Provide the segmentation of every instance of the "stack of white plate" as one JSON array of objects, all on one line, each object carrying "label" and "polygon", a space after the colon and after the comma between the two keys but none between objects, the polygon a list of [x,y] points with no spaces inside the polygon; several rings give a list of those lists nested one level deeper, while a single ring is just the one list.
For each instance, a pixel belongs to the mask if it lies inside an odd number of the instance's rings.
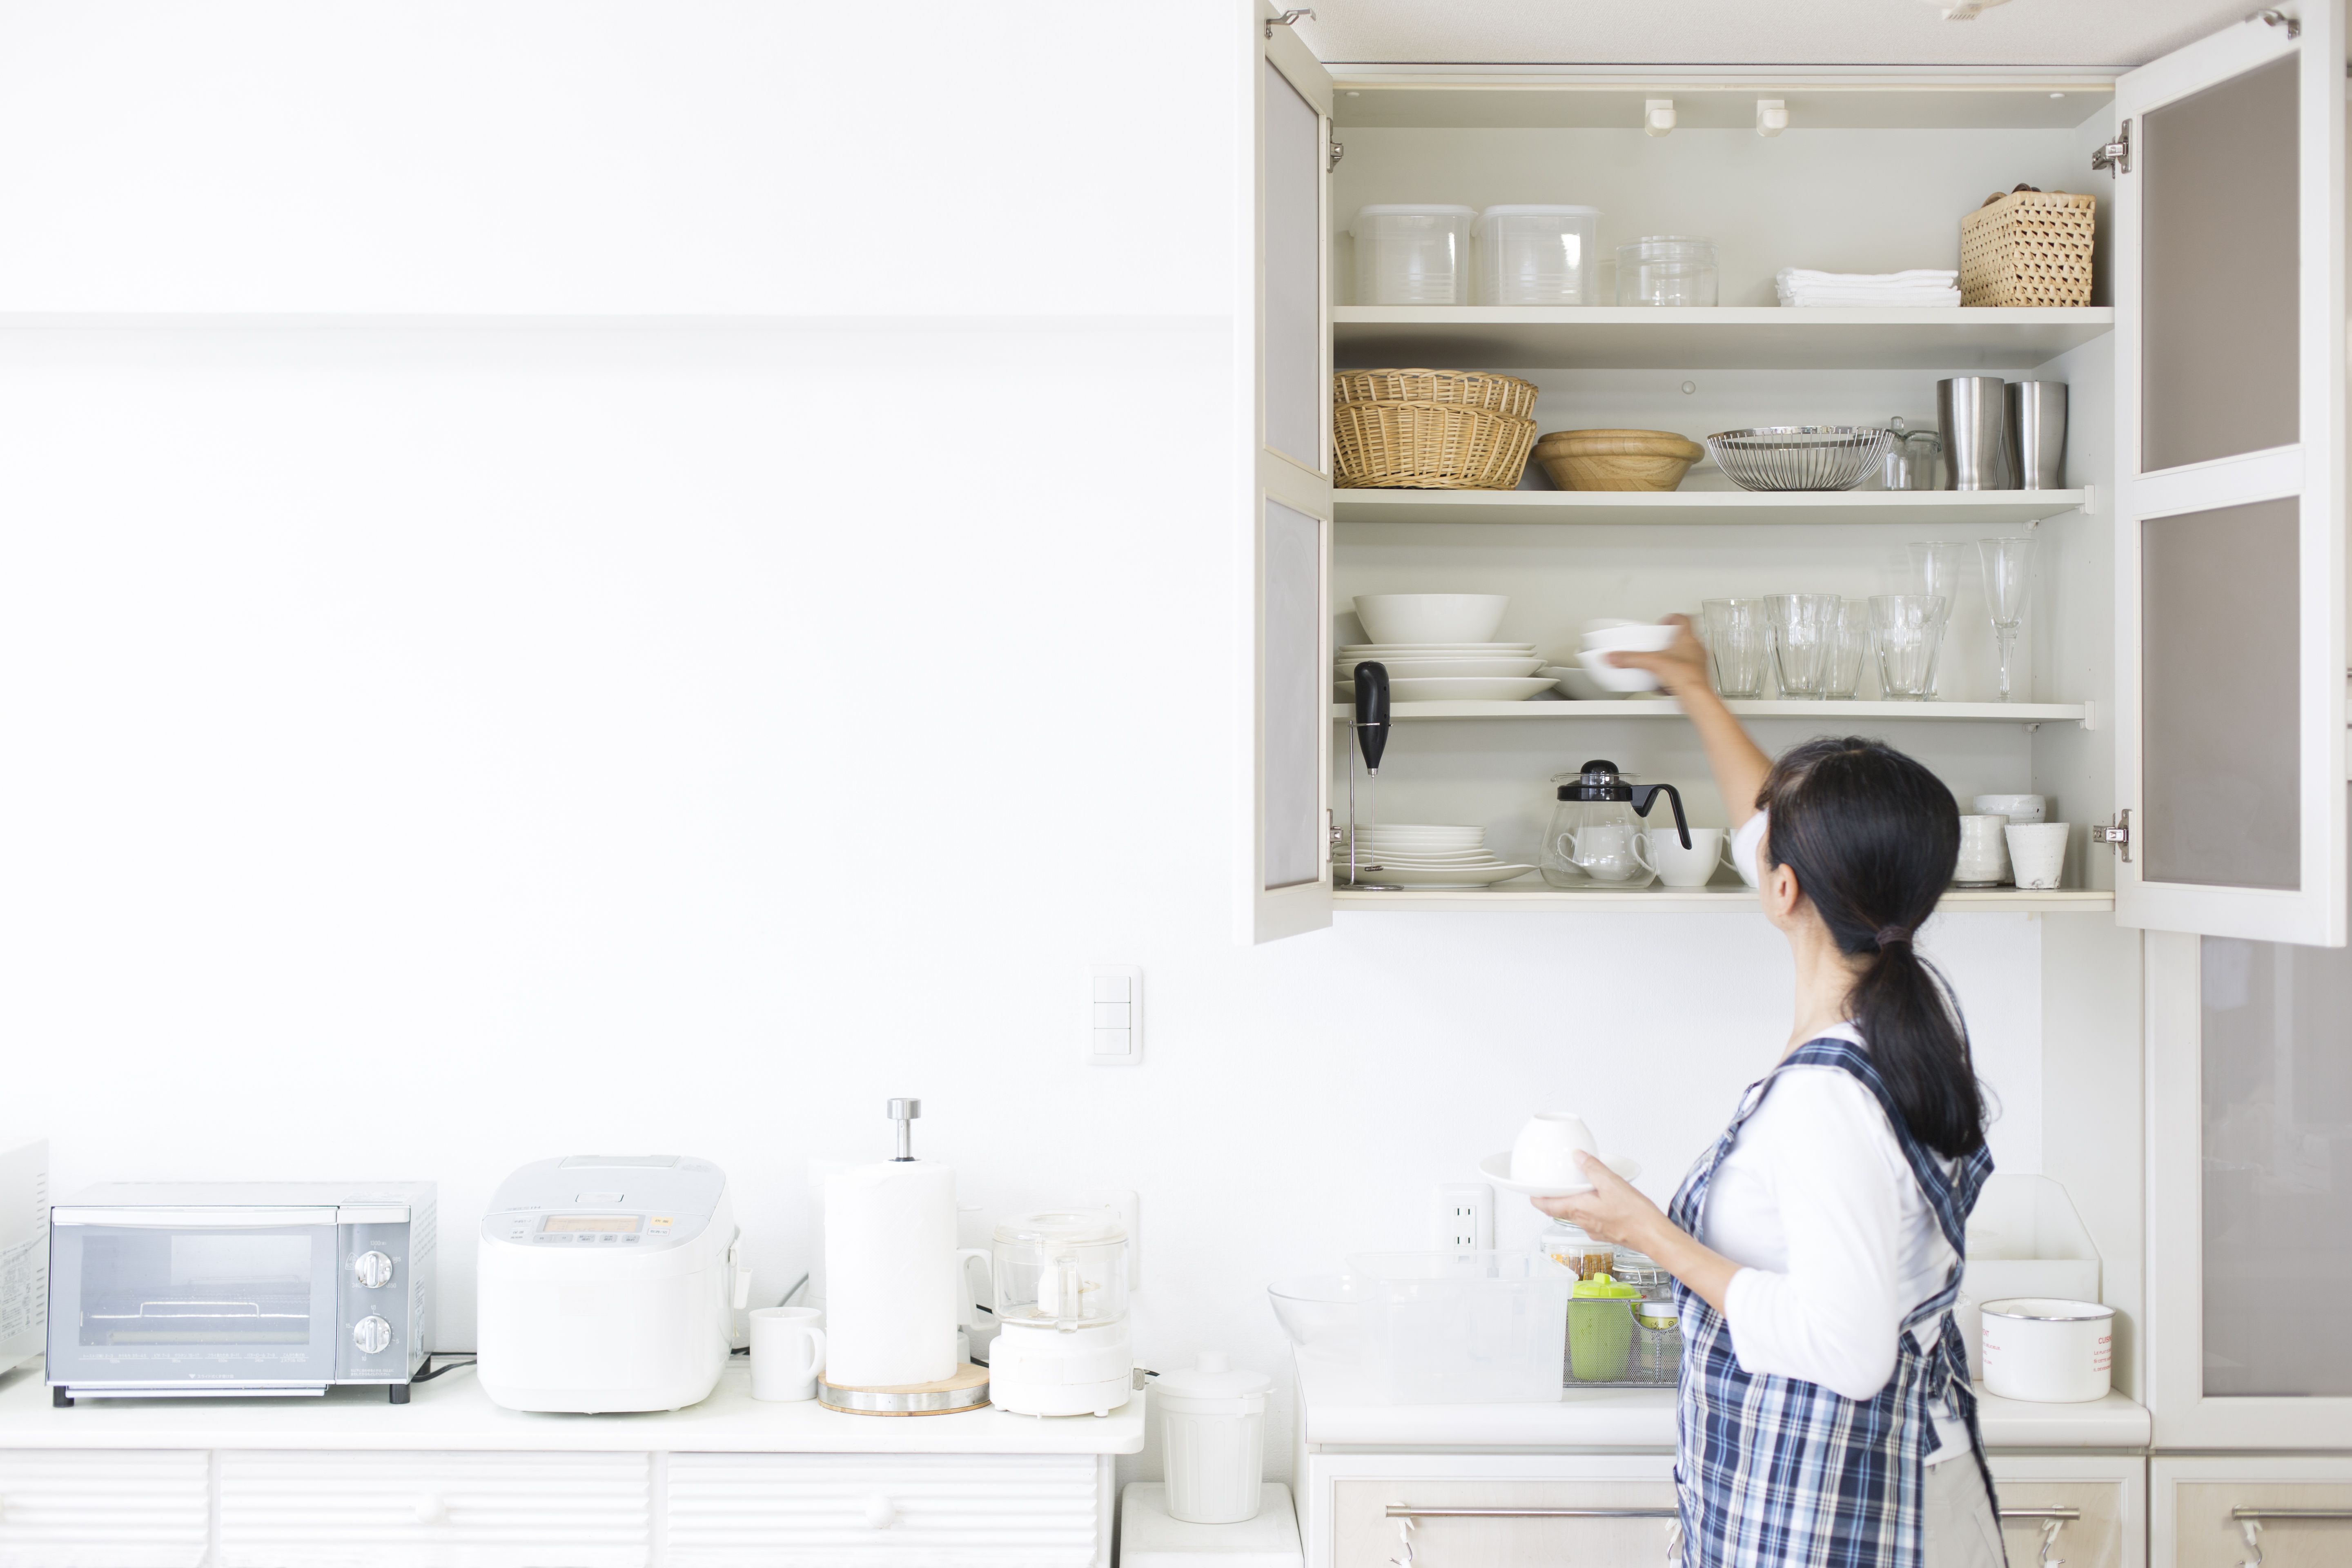
[{"label": "stack of white plate", "polygon": [[1359,662],[1376,661],[1387,668],[1393,701],[1465,700],[1522,700],[1549,688],[1554,681],[1534,675],[1544,661],[1531,643],[1354,644],[1337,649],[1335,680],[1342,701],[1353,700],[1353,671]]},{"label": "stack of white plate", "polygon": [[[1532,866],[1505,863],[1484,846],[1484,828],[1473,826],[1383,824],[1362,828],[1355,848],[1357,876],[1363,881],[1414,888],[1457,889],[1484,887],[1522,876],[1535,869]],[[1349,846],[1344,836],[1335,853],[1335,875],[1343,884],[1348,875]]]}]

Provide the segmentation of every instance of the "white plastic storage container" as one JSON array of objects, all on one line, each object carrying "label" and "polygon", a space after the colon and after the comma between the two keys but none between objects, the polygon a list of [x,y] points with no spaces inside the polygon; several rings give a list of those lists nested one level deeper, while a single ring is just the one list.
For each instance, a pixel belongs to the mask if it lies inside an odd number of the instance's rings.
[{"label": "white plastic storage container", "polygon": [[1231,1369],[1223,1352],[1202,1352],[1195,1368],[1163,1373],[1153,1386],[1152,1405],[1162,1416],[1168,1514],[1180,1521],[1206,1524],[1237,1523],[1255,1517],[1262,1502],[1265,1399],[1272,1381],[1265,1373]]},{"label": "white plastic storage container", "polygon": [[1547,1257],[1486,1251],[1367,1254],[1349,1258],[1347,1275],[1281,1281],[1269,1288],[1275,1311],[1301,1357],[1326,1364],[1356,1401],[1393,1405],[1538,1402],[1559,1398],[1569,1299],[1577,1275]]},{"label": "white plastic storage container", "polygon": [[1476,212],[1468,206],[1417,205],[1367,205],[1359,211],[1350,228],[1355,243],[1355,302],[1363,305],[1468,304],[1469,240]]},{"label": "white plastic storage container", "polygon": [[1585,305],[1598,302],[1591,290],[1596,273],[1598,209],[1583,205],[1507,205],[1486,207],[1475,219],[1475,291],[1478,302],[1497,305]]}]

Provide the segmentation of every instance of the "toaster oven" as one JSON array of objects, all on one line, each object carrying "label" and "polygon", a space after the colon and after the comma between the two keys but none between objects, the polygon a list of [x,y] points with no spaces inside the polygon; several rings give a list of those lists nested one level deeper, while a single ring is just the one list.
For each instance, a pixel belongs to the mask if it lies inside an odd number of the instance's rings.
[{"label": "toaster oven", "polygon": [[58,1406],[94,1397],[316,1395],[337,1384],[384,1385],[393,1403],[404,1403],[430,1348],[436,1232],[434,1184],[101,1184],[50,1209],[46,1380]]}]

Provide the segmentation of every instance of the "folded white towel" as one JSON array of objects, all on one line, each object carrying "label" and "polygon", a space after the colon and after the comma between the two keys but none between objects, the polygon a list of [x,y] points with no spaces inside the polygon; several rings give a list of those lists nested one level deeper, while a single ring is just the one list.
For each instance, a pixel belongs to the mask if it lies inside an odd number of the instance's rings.
[{"label": "folded white towel", "polygon": [[1914,269],[1894,273],[1871,275],[1833,273],[1809,269],[1784,268],[1776,273],[1776,283],[1784,290],[1792,286],[1822,286],[1840,289],[1881,288],[1906,289],[1921,287],[1945,289],[1956,286],[1958,273],[1952,269]]},{"label": "folded white towel", "polygon": [[1854,290],[1817,289],[1782,290],[1779,297],[1783,307],[1847,307],[1919,308],[1957,307],[1962,302],[1959,289]]}]

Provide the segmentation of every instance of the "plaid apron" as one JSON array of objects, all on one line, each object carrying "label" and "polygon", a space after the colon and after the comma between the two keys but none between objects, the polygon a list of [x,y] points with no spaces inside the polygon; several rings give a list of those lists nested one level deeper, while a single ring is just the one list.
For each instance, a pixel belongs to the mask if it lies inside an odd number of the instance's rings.
[{"label": "plaid apron", "polygon": [[[1676,1283],[1685,1341],[1680,1372],[1676,1485],[1688,1568],[1917,1568],[1922,1561],[1923,1461],[1938,1446],[1930,1405],[1946,1396],[1966,1425],[1989,1497],[1993,1496],[1960,1334],[1948,1310],[1958,1297],[1965,1252],[1964,1226],[1993,1162],[1981,1145],[1961,1161],[1954,1175],[1913,1138],[1865,1052],[1847,1040],[1827,1037],[1806,1043],[1748,1089],[1730,1127],[1685,1179],[1669,1211],[1675,1225],[1697,1237],[1711,1176],[1785,1066],[1834,1066],[1859,1079],[1880,1103],[1956,1258],[1944,1287],[1906,1317],[1892,1379],[1875,1396],[1858,1402],[1801,1379],[1744,1373],[1724,1316]],[[1923,1351],[1909,1330],[1940,1316],[1941,1331]]]}]

